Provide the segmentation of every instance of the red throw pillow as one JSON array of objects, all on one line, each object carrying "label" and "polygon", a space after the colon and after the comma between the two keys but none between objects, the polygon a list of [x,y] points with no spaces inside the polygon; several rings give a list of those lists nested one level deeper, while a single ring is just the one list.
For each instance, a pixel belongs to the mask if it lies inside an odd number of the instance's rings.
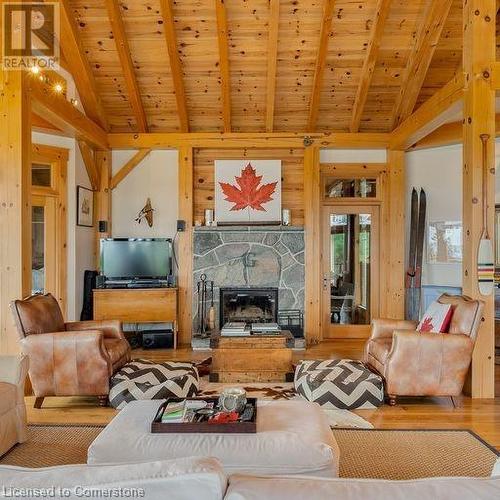
[{"label": "red throw pillow", "polygon": [[420,332],[441,333],[447,333],[451,321],[453,310],[451,304],[442,304],[434,300],[429,306],[423,316],[416,330]]}]

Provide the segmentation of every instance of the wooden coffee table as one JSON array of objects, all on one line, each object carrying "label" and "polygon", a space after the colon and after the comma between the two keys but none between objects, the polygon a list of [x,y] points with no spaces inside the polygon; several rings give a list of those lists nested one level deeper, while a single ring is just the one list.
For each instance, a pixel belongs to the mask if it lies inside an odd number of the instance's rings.
[{"label": "wooden coffee table", "polygon": [[279,334],[271,335],[251,335],[243,337],[222,337],[218,331],[211,336],[212,358],[212,366],[209,381],[214,382],[247,383],[252,382],[276,382],[293,381],[292,351],[293,337],[290,331],[283,331]]}]

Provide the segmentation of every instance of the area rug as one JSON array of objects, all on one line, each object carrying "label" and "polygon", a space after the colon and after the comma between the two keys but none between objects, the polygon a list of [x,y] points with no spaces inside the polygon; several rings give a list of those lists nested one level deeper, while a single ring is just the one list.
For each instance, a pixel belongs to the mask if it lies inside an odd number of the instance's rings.
[{"label": "area rug", "polygon": [[[249,397],[257,398],[262,401],[285,399],[283,400],[302,399],[300,395],[295,392],[293,383],[281,383],[277,384],[263,383],[250,383],[246,384],[241,384]],[[327,409],[321,408],[327,417],[331,428],[345,427],[349,428],[370,429],[374,427],[370,422],[350,411],[346,410],[341,410]],[[233,386],[236,384],[226,383],[212,383],[202,377],[200,384],[200,396],[210,397],[219,395],[224,388]]]},{"label": "area rug", "polygon": [[[474,434],[468,431],[458,430],[454,431],[442,430],[433,431],[333,429],[340,448],[340,477],[378,478],[398,480],[437,476],[459,476],[482,477],[489,476],[497,456],[496,452]],[[0,465],[14,465],[28,467],[42,467],[80,463],[86,463],[86,452],[90,444],[104,428],[99,426],[31,425],[29,429],[29,439],[26,443],[18,445],[0,459]]]}]

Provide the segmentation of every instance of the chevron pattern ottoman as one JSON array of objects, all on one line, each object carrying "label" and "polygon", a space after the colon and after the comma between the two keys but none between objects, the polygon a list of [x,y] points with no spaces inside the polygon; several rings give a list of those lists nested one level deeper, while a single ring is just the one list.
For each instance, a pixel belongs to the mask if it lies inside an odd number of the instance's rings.
[{"label": "chevron pattern ottoman", "polygon": [[199,377],[197,369],[193,364],[184,362],[172,362],[156,363],[146,360],[137,359],[128,363],[117,372],[111,379],[109,397],[110,405],[117,409],[123,409],[130,401],[141,400],[164,399],[171,397],[185,398],[196,395],[199,390]]},{"label": "chevron pattern ottoman", "polygon": [[383,403],[384,397],[383,382],[380,376],[372,372],[359,361],[345,360],[331,360],[317,361],[313,360],[301,361],[295,370],[294,384],[296,392],[309,401],[315,402],[328,409],[368,409],[378,407]]}]

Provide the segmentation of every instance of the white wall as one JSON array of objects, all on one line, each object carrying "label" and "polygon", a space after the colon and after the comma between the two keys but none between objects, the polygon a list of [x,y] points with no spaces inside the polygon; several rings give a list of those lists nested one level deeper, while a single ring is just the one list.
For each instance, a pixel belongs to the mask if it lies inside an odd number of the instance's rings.
[{"label": "white wall", "polygon": [[94,246],[95,238],[94,229],[76,225],[76,186],[81,185],[87,188],[91,187],[79,149],[74,139],[60,136],[33,132],[32,137],[33,143],[49,145],[68,149],[67,182],[68,189],[67,196],[67,261],[68,265],[67,274],[67,320],[79,319],[83,300],[83,274],[86,269],[95,269],[94,254]]},{"label": "white wall", "polygon": [[[411,207],[411,191],[414,186],[419,192],[420,188],[425,189],[427,202],[426,238],[428,223],[439,221],[462,221],[462,145],[457,145],[416,151],[406,154],[406,199],[407,203],[406,232],[406,240],[408,241]],[[426,249],[424,245],[424,251],[422,277],[422,284],[427,285],[456,286],[461,287],[461,263],[450,263],[428,264],[426,256]]]},{"label": "white wall", "polygon": [[[112,231],[113,237],[166,237],[173,238],[176,230],[176,223],[178,216],[178,152],[173,150],[154,150],[143,161],[132,170],[113,191],[112,198]],[[136,152],[128,150],[114,150],[112,157],[113,173],[117,172]],[[151,229],[145,220],[138,224],[135,219],[149,197],[153,208],[153,226]]]},{"label": "white wall", "polygon": [[320,152],[320,162],[323,163],[342,162],[351,163],[355,162],[364,163],[362,162],[371,163],[385,163],[387,159],[387,153],[385,149],[322,149]]}]

